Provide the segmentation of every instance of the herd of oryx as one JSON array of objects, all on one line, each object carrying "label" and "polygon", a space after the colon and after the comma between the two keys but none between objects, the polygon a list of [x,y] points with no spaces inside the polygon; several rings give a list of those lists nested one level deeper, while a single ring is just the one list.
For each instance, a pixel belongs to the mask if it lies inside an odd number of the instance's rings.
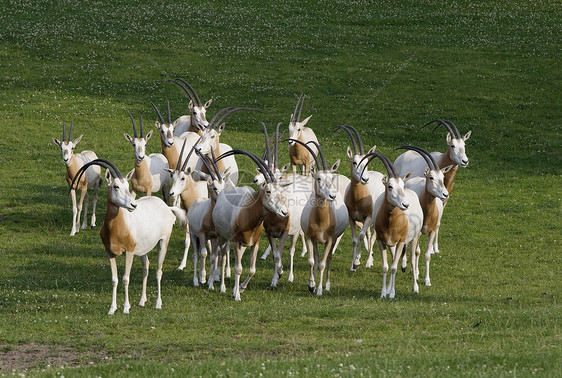
[{"label": "herd of oryx", "polygon": [[[106,169],[107,207],[100,233],[111,266],[113,290],[109,315],[117,310],[116,298],[118,282],[116,256],[124,254],[126,259],[123,283],[125,290],[124,312],[129,313],[128,286],[133,257],[140,256],[143,272],[142,294],[139,305],[144,307],[149,265],[147,253],[158,244],[157,293],[156,308],[161,308],[161,286],[162,268],[173,225],[177,220],[186,234],[184,256],[179,269],[185,268],[189,246],[193,248],[194,286],[207,283],[210,289],[220,281],[220,292],[226,292],[225,277],[230,275],[229,255],[230,245],[234,246],[235,260],[233,297],[238,301],[255,271],[260,238],[264,230],[270,245],[261,258],[272,252],[274,260],[272,286],[276,286],[283,271],[282,254],[287,237],[291,236],[289,281],[293,281],[293,258],[297,239],[303,238],[303,256],[308,252],[309,274],[308,289],[317,295],[330,288],[330,265],[333,253],[349,223],[352,234],[352,272],[360,265],[362,244],[368,251],[367,267],[373,265],[373,246],[376,240],[381,250],[383,279],[381,297],[395,298],[395,280],[398,264],[405,270],[409,248],[414,292],[418,293],[419,235],[427,234],[425,285],[430,285],[429,266],[431,254],[438,252],[438,235],[442,213],[452,190],[457,168],[469,165],[464,146],[471,133],[462,136],[451,121],[436,119],[424,125],[443,126],[447,131],[445,152],[428,152],[418,147],[402,146],[405,152],[393,162],[372,147],[366,153],[358,131],[352,126],[336,126],[348,135],[352,145],[346,149],[351,169],[350,177],[335,173],[340,164],[340,159],[330,166],[324,156],[313,130],[305,126],[311,117],[301,120],[304,96],[300,96],[289,121],[288,138],[281,141],[280,122],[270,139],[264,123],[265,151],[260,157],[219,141],[225,128],[224,118],[235,112],[255,109],[240,107],[222,108],[208,122],[206,112],[213,100],[203,103],[191,85],[183,79],[171,80],[189,96],[189,114],[172,121],[168,102],[166,120],[156,105],[151,102],[158,118],[155,124],[160,136],[162,153],[146,154],[146,146],[154,131],[144,132],[142,117],[137,124],[131,114],[133,137],[125,132],[125,138],[134,148],[134,169],[125,175],[109,160],[98,158],[93,151],[73,152],[83,135],[72,140],[73,123],[67,136],[64,122],[62,141],[52,138],[61,149],[71,196],[73,212],[72,235],[87,226],[88,189],[93,188],[93,206],[90,226],[94,227],[97,191],[102,182],[101,167]],[[236,157],[242,155],[256,163],[257,173],[254,179],[257,189],[247,186],[239,187]],[[246,247],[252,247],[248,277],[241,284],[242,258]],[[280,169],[278,158],[279,144],[288,142],[290,162]],[[369,169],[368,165],[375,158],[380,160],[385,169],[384,173]],[[391,252],[390,278],[387,286],[387,246]],[[209,276],[206,272],[207,255],[210,261]],[[162,190],[163,199],[151,195]],[[76,200],[76,188],[81,190],[80,199]],[[135,193],[147,194],[137,200]],[[79,219],[84,205],[82,225]],[[319,251],[319,243],[324,245],[323,251]]]}]

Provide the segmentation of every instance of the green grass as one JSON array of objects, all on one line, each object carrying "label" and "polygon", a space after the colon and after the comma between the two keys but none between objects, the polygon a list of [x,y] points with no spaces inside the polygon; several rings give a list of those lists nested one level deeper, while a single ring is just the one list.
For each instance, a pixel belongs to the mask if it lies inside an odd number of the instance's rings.
[{"label": "green grass", "polygon": [[[7,374],[94,376],[240,376],[244,375],[433,376],[556,376],[562,369],[561,297],[562,163],[560,40],[562,19],[559,2],[498,1],[362,1],[273,1],[129,2],[0,2],[0,114],[3,132],[0,138],[0,373]],[[419,295],[412,294],[409,275],[397,274],[397,300],[380,300],[381,274],[377,253],[374,268],[349,273],[350,239],[348,230],[333,260],[332,291],[319,298],[307,294],[307,260],[296,257],[295,283],[288,283],[283,275],[278,289],[269,289],[273,262],[259,260],[256,274],[238,304],[230,296],[192,287],[192,270],[178,271],[184,237],[175,229],[164,267],[162,311],[155,310],[155,271],[152,263],[147,308],[135,307],[140,294],[141,268],[135,260],[130,291],[133,307],[129,316],[122,313],[123,290],[119,285],[117,314],[107,317],[111,296],[111,274],[97,228],[68,237],[72,214],[59,150],[50,138],[60,138],[62,121],[75,123],[75,135],[85,134],[78,149],[92,149],[125,171],[132,167],[132,151],[122,135],[131,130],[127,111],[151,124],[155,118],[149,100],[162,107],[169,98],[174,118],[186,112],[186,94],[165,80],[182,76],[195,87],[203,101],[213,98],[210,114],[225,106],[251,106],[264,110],[262,114],[238,113],[230,118],[222,140],[255,153],[262,153],[261,120],[272,129],[279,121],[286,122],[301,91],[308,95],[303,109],[318,137],[330,164],[342,158],[341,173],[349,173],[344,148],[350,143],[344,133],[333,133],[335,124],[350,124],[360,130],[364,143],[395,159],[397,146],[408,144],[444,151],[445,131],[417,130],[434,117],[453,120],[463,134],[473,130],[467,145],[470,167],[459,171],[454,192],[445,212],[440,235],[441,254],[432,257],[432,287],[421,286]],[[29,359],[13,372],[6,367],[10,352]],[[247,160],[238,160],[247,177],[255,170]],[[104,188],[97,213],[100,224],[105,208]],[[159,152],[159,143],[152,139],[148,152]],[[25,353],[26,348],[39,348],[44,352]]]}]

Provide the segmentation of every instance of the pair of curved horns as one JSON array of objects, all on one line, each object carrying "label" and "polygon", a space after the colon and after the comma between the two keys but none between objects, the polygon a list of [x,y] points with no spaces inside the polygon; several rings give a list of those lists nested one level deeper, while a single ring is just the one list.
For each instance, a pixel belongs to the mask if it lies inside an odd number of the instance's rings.
[{"label": "pair of curved horns", "polygon": [[243,107],[227,107],[220,110],[213,116],[209,122],[209,126],[208,127],[213,129],[217,126],[215,125],[220,125],[225,118],[229,115],[235,112],[242,110],[257,111],[259,112],[259,110],[253,108]]},{"label": "pair of curved horns", "polygon": [[375,152],[372,152],[365,155],[362,160],[367,159],[368,159],[362,172],[362,175],[367,166],[373,159],[378,158],[381,160],[386,169],[389,176],[394,178],[398,177],[398,175],[395,168],[390,160],[385,156],[379,153]]},{"label": "pair of curved horns", "polygon": [[[304,143],[298,140],[290,138],[286,139],[282,141],[290,141],[295,142],[301,145],[307,149],[313,157],[315,161],[318,170],[327,170],[327,164],[321,149],[319,145],[314,141],[310,141],[306,143]],[[317,147],[318,151],[322,164],[323,165],[321,165],[317,155],[316,155],[308,145],[310,143],[314,144]]]},{"label": "pair of curved horns", "polygon": [[423,125],[420,129],[421,129],[433,123],[438,123],[436,127],[433,130],[433,132],[441,125],[445,127],[449,132],[450,133],[452,138],[456,138],[461,139],[462,137],[459,131],[455,125],[454,124],[454,123],[448,120],[435,119]]},{"label": "pair of curved horns", "polygon": [[89,162],[83,165],[76,173],[70,186],[70,190],[75,190],[74,185],[76,181],[80,181],[82,176],[89,167],[93,165],[97,165],[109,170],[109,171],[113,178],[123,178],[122,174],[116,166],[111,162],[105,159],[96,159]]},{"label": "pair of curved horns", "polygon": [[[185,171],[188,162],[190,157],[195,149],[196,145],[200,142],[201,138],[200,136],[199,139],[195,142],[187,156],[181,168],[182,171]],[[176,171],[180,171],[180,166],[182,159],[183,153],[186,145],[187,139],[184,139],[176,167]]]},{"label": "pair of curved horns", "polygon": [[177,78],[179,79],[171,80],[173,79],[167,80],[176,84],[182,88],[191,100],[198,106],[202,106],[202,103],[199,97],[196,92],[193,88],[188,82],[181,78]]},{"label": "pair of curved horns", "polygon": [[[161,124],[165,124],[165,122],[159,110],[155,104],[151,101],[150,101],[159,118]],[[171,115],[169,99],[168,101],[167,99],[168,122],[168,124],[170,124],[172,123],[171,119]]]},{"label": "pair of curved horns", "polygon": [[[353,145],[354,152],[356,155],[360,153],[361,155],[365,154],[363,145],[360,137],[358,132],[355,128],[351,126],[341,125],[336,125],[335,127],[340,129],[344,129],[347,133]],[[356,143],[353,136],[354,135],[357,141],[357,145]],[[359,150],[358,148],[357,146],[359,146]]]},{"label": "pair of curved horns", "polygon": [[[68,137],[69,142],[73,141],[72,140],[73,122],[72,120],[71,123],[69,134]],[[65,123],[63,120],[63,135],[62,140],[64,143],[66,136],[66,130]]]},{"label": "pair of curved horns", "polygon": [[273,173],[270,169],[261,159],[254,155],[246,151],[237,149],[233,149],[222,154],[214,161],[218,161],[226,157],[231,156],[236,154],[245,155],[251,158],[256,164],[261,171],[262,171],[267,182],[276,182],[275,177]]},{"label": "pair of curved horns", "polygon": [[[305,97],[304,93],[301,93],[298,100],[293,113],[291,117],[291,122],[300,122],[300,119]],[[297,112],[297,108],[298,110],[298,115]],[[299,105],[300,103],[300,107],[299,109]]]},{"label": "pair of curved horns", "polygon": [[418,153],[423,157],[427,164],[430,169],[435,170],[439,170],[439,167],[437,163],[431,154],[427,151],[419,147],[409,146],[402,146],[395,149],[403,149],[410,150],[414,151]]}]

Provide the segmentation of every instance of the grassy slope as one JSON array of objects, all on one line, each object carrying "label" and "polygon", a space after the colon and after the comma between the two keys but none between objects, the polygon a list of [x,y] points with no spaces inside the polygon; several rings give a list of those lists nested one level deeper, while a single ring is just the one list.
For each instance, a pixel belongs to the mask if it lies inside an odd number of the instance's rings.
[{"label": "grassy slope", "polygon": [[[0,18],[0,113],[5,131],[0,138],[0,255],[0,310],[3,314],[0,341],[8,350],[29,342],[69,347],[76,351],[78,366],[72,373],[88,375],[177,374],[240,374],[244,372],[326,374],[475,375],[560,372],[560,318],[561,140],[559,100],[560,84],[560,11],[557,3],[500,2],[381,2],[241,2],[177,2],[171,3],[96,2],[86,6],[73,2],[3,2]],[[380,273],[378,258],[374,269],[348,273],[349,237],[348,233],[334,259],[332,292],[319,299],[306,294],[306,260],[297,258],[295,284],[283,280],[278,290],[268,290],[272,262],[258,262],[258,271],[239,304],[227,296],[191,288],[191,272],[176,272],[183,240],[178,230],[171,242],[164,275],[164,310],[133,308],[129,316],[106,317],[112,282],[96,229],[68,237],[71,214],[58,150],[50,138],[59,135],[62,121],[75,123],[75,135],[85,133],[80,149],[92,149],[125,169],[131,167],[132,154],[121,134],[131,129],[126,110],[153,122],[149,99],[163,107],[168,98],[175,117],[186,112],[185,95],[165,79],[181,76],[189,80],[203,99],[214,98],[211,114],[223,106],[240,105],[265,109],[265,114],[232,116],[224,136],[232,146],[261,151],[258,120],[272,126],[287,118],[300,91],[308,94],[304,109],[325,150],[329,163],[341,157],[348,141],[344,133],[332,134],[334,124],[352,124],[360,130],[365,143],[394,158],[393,147],[408,143],[442,151],[445,132],[416,131],[419,126],[436,116],[453,120],[463,133],[473,130],[467,146],[471,166],[461,171],[443,223],[440,255],[433,257],[432,286],[415,296],[410,293],[410,278],[399,274],[397,301],[379,301]],[[140,264],[135,263],[130,292],[135,302],[140,289]],[[240,164],[249,173],[251,165],[241,159]],[[97,213],[101,223],[105,198]],[[149,287],[149,300],[154,301],[154,286]],[[156,153],[159,144],[153,140],[149,146]],[[60,368],[49,368],[46,374],[56,374]]]}]

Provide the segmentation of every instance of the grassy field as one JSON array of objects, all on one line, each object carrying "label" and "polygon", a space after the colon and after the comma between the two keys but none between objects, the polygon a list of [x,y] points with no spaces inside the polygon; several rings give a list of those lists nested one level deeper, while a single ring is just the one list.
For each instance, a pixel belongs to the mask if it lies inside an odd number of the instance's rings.
[{"label": "grassy field", "polygon": [[[561,245],[562,216],[561,43],[562,10],[558,1],[351,1],[156,1],[37,2],[0,1],[0,118],[3,122],[0,149],[0,374],[41,376],[290,376],[558,376],[562,370]],[[410,275],[398,273],[396,300],[379,300],[382,281],[378,253],[373,268],[350,273],[351,245],[348,229],[333,260],[332,291],[319,298],[307,294],[307,259],[296,258],[295,282],[289,283],[284,275],[277,290],[269,289],[273,262],[258,260],[257,272],[238,304],[228,295],[193,287],[191,265],[184,271],[176,271],[183,249],[183,234],[175,228],[163,271],[163,310],[155,310],[155,263],[151,266],[147,308],[135,306],[140,295],[141,263],[134,261],[130,291],[133,306],[129,315],[122,314],[123,286],[119,285],[117,314],[107,317],[111,296],[111,273],[96,227],[69,237],[72,213],[59,149],[50,139],[61,136],[62,122],[74,122],[74,136],[85,134],[77,150],[91,149],[127,172],[133,165],[133,153],[122,133],[132,131],[127,111],[151,125],[156,118],[149,100],[163,108],[169,98],[174,118],[187,112],[186,94],[165,80],[182,76],[195,87],[203,101],[213,98],[210,114],[225,106],[251,106],[263,110],[262,114],[239,113],[230,117],[222,139],[234,147],[262,153],[261,120],[272,128],[280,121],[286,123],[300,92],[308,94],[303,111],[317,135],[330,163],[342,158],[341,173],[348,174],[347,136],[332,126],[347,123],[359,129],[365,143],[394,159],[399,153],[393,149],[406,143],[444,152],[446,131],[417,130],[426,122],[435,118],[451,119],[463,133],[473,130],[466,146],[471,165],[460,171],[440,229],[440,253],[432,258],[432,287],[421,286],[419,296],[411,293]],[[246,180],[255,169],[247,160],[238,159]],[[105,210],[105,187],[97,211],[100,224]],[[159,142],[150,140],[148,152],[159,152]]]}]

